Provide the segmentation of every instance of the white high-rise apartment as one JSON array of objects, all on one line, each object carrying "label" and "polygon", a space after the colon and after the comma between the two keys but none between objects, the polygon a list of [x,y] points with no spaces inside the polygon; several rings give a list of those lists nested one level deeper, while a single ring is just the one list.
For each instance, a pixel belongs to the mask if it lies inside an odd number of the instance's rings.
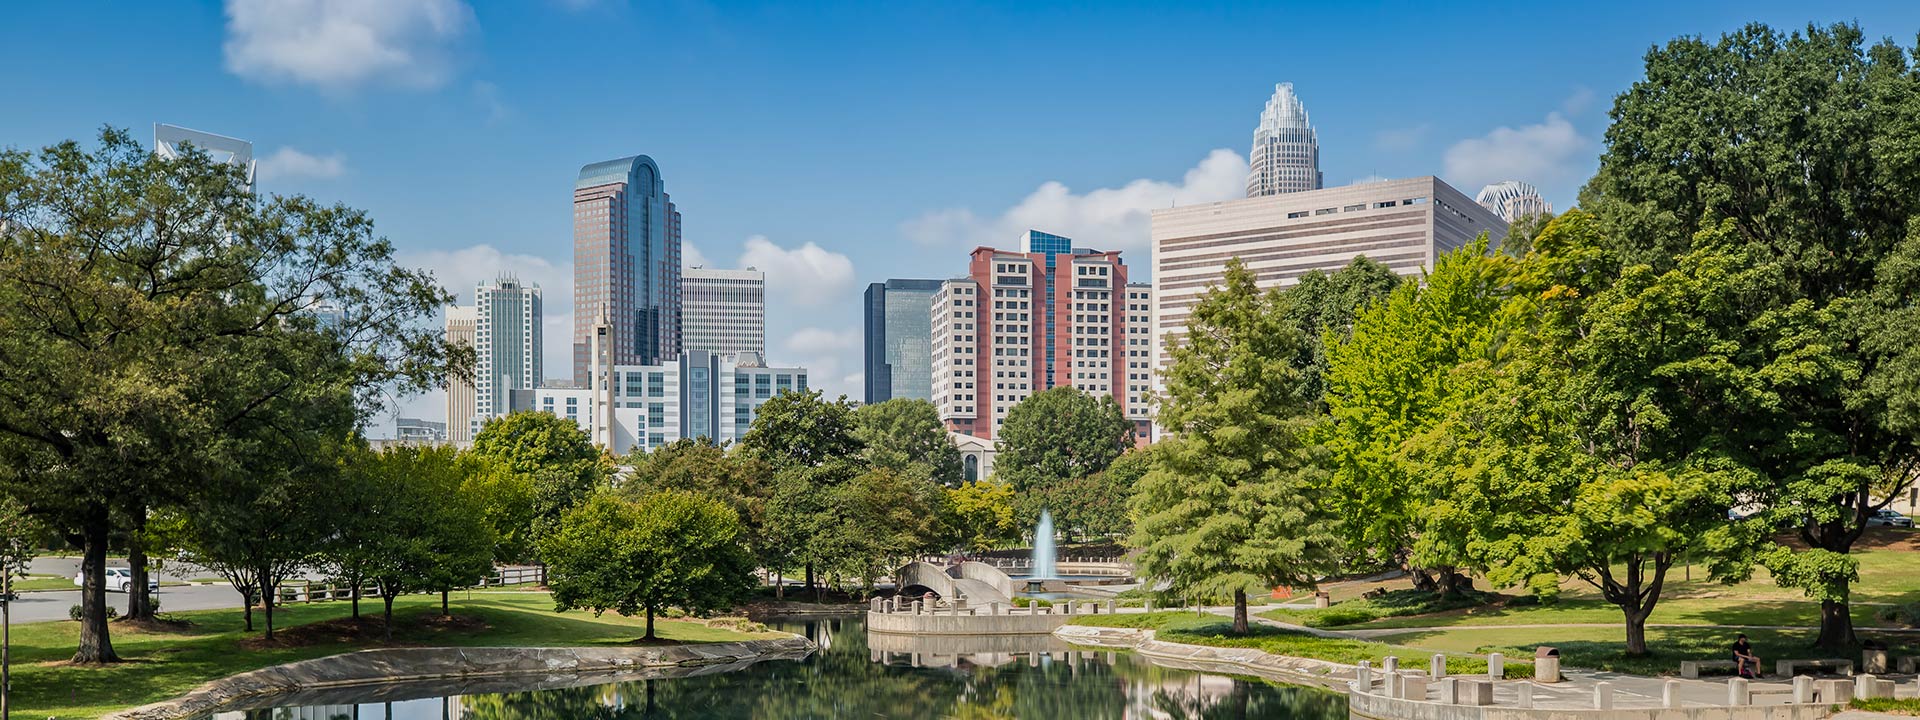
[{"label": "white high-rise apartment", "polygon": [[[1506,234],[1507,222],[1432,175],[1305,192],[1154,210],[1151,215],[1153,335],[1152,366],[1162,369],[1170,360],[1168,345],[1184,337],[1189,316],[1206,291],[1223,282],[1226,261],[1238,257],[1254,274],[1261,289],[1290,286],[1307,273],[1337,271],[1362,255],[1406,276],[1418,276],[1442,254],[1471,242],[1483,232],[1496,242]],[[1156,376],[1154,387],[1164,388]]]},{"label": "white high-rise apartment", "polygon": [[695,268],[683,269],[681,276],[681,344],[685,350],[702,350],[723,355],[744,352],[765,354],[765,274],[752,268],[742,270]]},{"label": "white high-rise apartment", "polygon": [[1304,105],[1295,94],[1292,83],[1279,83],[1261,114],[1249,156],[1250,172],[1247,181],[1246,196],[1250,198],[1321,189],[1323,185],[1323,175],[1319,168],[1317,134],[1311,125]]},{"label": "white high-rise apartment", "polygon": [[542,380],[542,296],[538,284],[525,284],[511,276],[477,285],[475,292],[475,409],[469,429],[476,435],[485,421],[512,412],[511,391],[536,389]]},{"label": "white high-rise apartment", "polygon": [[1509,223],[1530,215],[1552,214],[1552,206],[1546,202],[1535,187],[1528,183],[1514,180],[1509,180],[1488,185],[1481,189],[1475,199],[1477,203],[1493,212]]},{"label": "white high-rise apartment", "polygon": [[[1134,422],[1136,437],[1143,442],[1153,438],[1151,396],[1153,391],[1152,336],[1153,294],[1151,283],[1131,283],[1126,285],[1126,301],[1123,318],[1125,391],[1124,404],[1128,418]],[[1117,357],[1113,367],[1116,373],[1123,372]]]},{"label": "white high-rise apartment", "polygon": [[[448,440],[457,443],[469,442],[473,439],[472,420],[475,414],[476,390],[472,379],[450,378],[446,390],[446,431]],[[451,344],[475,347],[477,319],[475,308],[466,306],[447,306],[445,310],[445,339]]]},{"label": "white high-rise apartment", "polygon": [[620,456],[637,449],[650,452],[682,438],[707,437],[718,443],[736,442],[746,435],[761,405],[784,391],[806,392],[809,388],[807,369],[796,367],[767,368],[758,353],[721,354],[692,349],[674,360],[657,365],[634,366],[616,365],[606,374],[612,381],[601,388],[541,388],[530,391],[526,407],[575,421],[597,444]]}]

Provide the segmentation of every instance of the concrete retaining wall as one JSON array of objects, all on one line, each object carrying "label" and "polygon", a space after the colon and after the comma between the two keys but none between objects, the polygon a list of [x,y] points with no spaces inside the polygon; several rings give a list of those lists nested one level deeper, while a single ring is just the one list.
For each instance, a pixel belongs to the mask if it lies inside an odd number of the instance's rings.
[{"label": "concrete retaining wall", "polygon": [[1677,708],[1637,708],[1601,710],[1546,708],[1512,708],[1457,705],[1392,698],[1372,693],[1356,694],[1349,693],[1350,711],[1354,717],[1376,720],[1820,720],[1833,714],[1833,707],[1823,704],[1768,705],[1762,706],[1692,706]]},{"label": "concrete retaining wall", "polygon": [[1068,623],[1072,617],[1064,614],[1003,614],[999,615],[883,613],[869,612],[867,616],[867,630],[878,633],[949,635],[981,635],[1048,634]]},{"label": "concrete retaining wall", "polygon": [[583,674],[616,674],[642,672],[650,668],[684,668],[804,657],[816,649],[812,641],[797,636],[776,639],[660,647],[505,648],[401,648],[368,650],[279,665],[210,682],[179,698],[116,713],[105,720],[175,720],[208,714],[259,698],[301,691],[422,681]]}]

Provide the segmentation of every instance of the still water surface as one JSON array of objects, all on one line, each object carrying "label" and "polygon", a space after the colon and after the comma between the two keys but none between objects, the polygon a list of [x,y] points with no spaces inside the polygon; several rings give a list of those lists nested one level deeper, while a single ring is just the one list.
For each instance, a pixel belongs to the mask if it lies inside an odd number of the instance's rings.
[{"label": "still water surface", "polygon": [[509,692],[418,685],[338,691],[253,710],[219,713],[213,720],[581,720],[803,718],[1107,719],[1130,718],[1269,720],[1347,720],[1345,697],[1328,691],[1160,667],[1128,653],[1077,651],[1050,637],[942,639],[878,635],[869,637],[857,618],[774,625],[815,640],[823,650],[804,660],[765,661],[741,668],[682,677]]}]

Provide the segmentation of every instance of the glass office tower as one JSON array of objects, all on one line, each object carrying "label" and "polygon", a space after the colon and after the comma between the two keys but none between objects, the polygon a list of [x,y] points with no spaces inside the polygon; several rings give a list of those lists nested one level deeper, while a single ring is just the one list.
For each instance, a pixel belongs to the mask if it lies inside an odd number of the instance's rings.
[{"label": "glass office tower", "polygon": [[871,284],[865,294],[864,403],[873,404],[897,397],[927,399],[932,398],[931,315],[932,300],[942,281],[918,279],[891,279],[884,282]]},{"label": "glass office tower", "polygon": [[608,324],[613,365],[646,365],[677,356],[680,350],[681,233],[680,215],[665,191],[656,162],[646,156],[633,156],[583,166],[574,191],[574,255],[575,261],[573,369],[576,384],[588,384],[589,344],[595,325],[603,320]]}]

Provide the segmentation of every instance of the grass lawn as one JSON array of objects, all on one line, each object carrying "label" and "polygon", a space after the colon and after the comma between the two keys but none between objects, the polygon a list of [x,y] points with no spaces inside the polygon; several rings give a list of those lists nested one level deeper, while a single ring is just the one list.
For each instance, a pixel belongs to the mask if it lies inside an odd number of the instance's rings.
[{"label": "grass lawn", "polygon": [[[1343,611],[1343,604],[1353,609],[1374,610],[1368,601],[1354,599],[1361,588],[1335,588],[1336,606],[1325,610],[1270,610],[1262,616],[1294,623],[1348,629],[1422,628],[1479,625],[1622,623],[1622,612],[1600,598],[1598,591],[1576,578],[1563,583],[1562,600],[1550,606],[1499,604],[1422,614],[1377,613],[1395,616],[1357,622],[1350,621],[1366,615]],[[1809,601],[1799,590],[1779,587],[1764,568],[1757,568],[1749,581],[1731,586],[1705,580],[1703,569],[1693,567],[1692,580],[1685,566],[1671,570],[1659,604],[1649,622],[1659,624],[1817,626],[1818,603]],[[1920,534],[1907,529],[1873,528],[1863,537],[1852,554],[1859,564],[1860,580],[1852,585],[1853,613],[1856,626],[1864,628],[1886,625],[1875,617],[1876,604],[1920,602],[1920,544]]]},{"label": "grass lawn", "polygon": [[[1076,617],[1070,622],[1077,625],[1155,629],[1156,639],[1178,643],[1219,647],[1256,648],[1272,654],[1317,659],[1349,664],[1369,659],[1378,668],[1386,656],[1401,657],[1403,667],[1423,668],[1434,651],[1380,642],[1327,638],[1255,624],[1245,636],[1231,635],[1231,619],[1211,614],[1199,615],[1183,610],[1151,613]],[[1449,653],[1448,671],[1465,674],[1486,673],[1487,666],[1484,658]],[[1531,650],[1522,655],[1511,655],[1506,667],[1506,677],[1532,677]]]},{"label": "grass lawn", "polygon": [[[377,629],[369,642],[355,639],[351,626],[327,625],[328,632],[292,632],[272,646],[260,642],[260,632],[243,633],[239,610],[166,613],[193,623],[184,629],[146,630],[115,623],[111,636],[116,650],[126,663],[102,667],[67,665],[79,635],[77,622],[20,624],[13,628],[13,711],[24,718],[89,718],[178,695],[209,680],[270,665],[323,656],[379,645]],[[420,646],[549,646],[620,645],[641,636],[645,619],[577,612],[555,613],[546,592],[474,592],[470,598],[456,596],[451,608],[456,617],[478,621],[438,623],[438,597],[409,596],[396,601],[395,645]],[[660,637],[681,642],[718,642],[769,636],[708,627],[696,622],[656,619],[656,632]],[[350,610],[345,602],[284,607],[276,611],[276,629],[345,618]],[[363,602],[363,615],[378,617],[381,605],[376,601]],[[256,629],[262,627],[261,613],[255,612]]]},{"label": "grass lawn", "polygon": [[[1500,652],[1509,656],[1530,657],[1538,645],[1549,645],[1561,650],[1563,666],[1650,675],[1677,674],[1679,661],[1690,659],[1715,660],[1728,658],[1738,630],[1713,627],[1683,628],[1650,628],[1646,633],[1651,656],[1632,659],[1624,655],[1625,629],[1621,627],[1513,628],[1464,629],[1410,632],[1377,638],[1385,642],[1449,653],[1475,653]],[[1745,631],[1767,669],[1777,659],[1843,657],[1859,660],[1858,650],[1838,654],[1810,648],[1815,631],[1749,630]],[[1894,634],[1873,635],[1863,632],[1862,636],[1875,637],[1896,648],[1896,654],[1916,653],[1920,638]]]}]

